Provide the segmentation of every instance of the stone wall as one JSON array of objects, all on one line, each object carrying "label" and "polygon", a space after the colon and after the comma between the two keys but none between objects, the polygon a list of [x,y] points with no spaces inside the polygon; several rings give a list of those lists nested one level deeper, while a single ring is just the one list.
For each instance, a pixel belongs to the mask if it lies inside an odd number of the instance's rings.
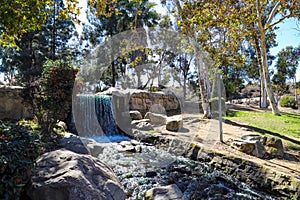
[{"label": "stone wall", "polygon": [[25,104],[23,101],[22,93],[24,92],[24,88],[19,86],[0,86],[0,120],[5,119],[14,120],[18,120],[24,118],[32,118],[32,114],[30,114],[29,109],[30,106]]},{"label": "stone wall", "polygon": [[173,94],[167,94],[160,92],[154,92],[152,93],[144,91],[138,91],[140,92],[135,92],[130,95],[130,97],[129,106],[130,110],[138,110],[143,116],[147,113],[145,112],[151,111],[151,109],[159,109],[159,105],[157,108],[157,104],[162,106],[161,108],[165,110],[161,112],[165,112],[168,116],[172,115],[181,114],[181,109],[180,100]]}]

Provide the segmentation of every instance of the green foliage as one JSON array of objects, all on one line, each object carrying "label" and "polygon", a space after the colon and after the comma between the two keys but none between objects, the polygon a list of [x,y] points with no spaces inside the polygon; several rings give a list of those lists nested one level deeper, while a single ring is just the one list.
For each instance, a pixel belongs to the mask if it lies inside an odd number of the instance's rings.
[{"label": "green foliage", "polygon": [[[44,25],[49,15],[49,8],[52,8],[60,3],[55,0],[2,0],[0,10],[0,47],[12,47],[17,48],[16,41],[26,32],[39,30]],[[74,20],[76,20],[79,13],[79,8],[76,8],[77,0],[65,0],[66,4],[59,14],[67,19],[71,15]]]},{"label": "green foliage", "polygon": [[272,80],[275,85],[275,89],[277,93],[281,95],[288,92],[289,89],[287,85],[286,86],[286,81],[290,79],[294,79],[296,74],[297,67],[300,60],[300,46],[299,46],[295,48],[291,46],[289,46],[284,49],[281,50],[278,54],[278,59],[275,66],[277,69],[277,73],[275,74],[274,75]]},{"label": "green foliage", "polygon": [[281,102],[280,101],[280,106],[283,107],[289,107],[295,109],[299,108],[298,107],[298,104],[295,98],[290,96],[284,96]]},{"label": "green foliage", "polygon": [[0,49],[0,59],[2,59],[0,66],[0,72],[5,72],[5,77],[11,85],[12,79],[17,79],[18,83],[26,86],[40,78],[43,71],[42,67],[48,58],[54,59],[62,59],[65,61],[73,60],[78,54],[76,39],[76,34],[75,25],[71,18],[71,14],[68,15],[69,17],[64,16],[61,14],[64,10],[66,1],[60,0],[55,0],[56,4],[53,8],[49,7],[45,10],[48,14],[44,24],[40,25],[40,29],[27,32],[18,37],[16,44],[19,48],[12,48],[14,47]]},{"label": "green foliage", "polygon": [[30,0],[17,0],[13,1],[9,0],[2,0],[1,2],[0,13],[1,17],[0,18],[0,46],[6,47],[11,46],[16,47],[15,40],[19,35],[29,31],[38,29],[46,20],[48,14],[45,10],[46,6],[51,4],[51,0],[42,0],[38,1]]},{"label": "green foliage", "polygon": [[28,128],[18,125],[9,123],[5,124],[0,121],[0,178],[0,199],[18,199],[19,196],[22,189],[30,179],[30,173],[34,166],[34,162],[39,155],[41,148],[41,144],[39,134],[31,133]]},{"label": "green foliage", "polygon": [[70,114],[71,110],[72,100],[72,91],[75,79],[78,69],[73,68],[69,63],[65,63],[60,61],[56,61],[48,60],[44,66],[43,74],[38,87],[38,92],[35,94],[38,111],[37,116],[42,129],[43,138],[48,139],[53,131],[53,127],[59,120],[64,121],[67,119]]}]

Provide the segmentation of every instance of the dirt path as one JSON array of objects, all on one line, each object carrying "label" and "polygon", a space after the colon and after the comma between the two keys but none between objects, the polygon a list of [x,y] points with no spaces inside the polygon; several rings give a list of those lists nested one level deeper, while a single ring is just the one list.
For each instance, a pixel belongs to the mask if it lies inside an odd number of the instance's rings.
[{"label": "dirt path", "polygon": [[[185,115],[184,113],[183,117],[184,125],[184,129],[178,132],[171,132],[166,130],[165,127],[157,127],[155,128],[157,132],[165,136],[179,139],[193,143],[197,143],[204,146],[205,148],[214,150],[226,154],[233,155],[247,159],[259,164],[270,167],[276,170],[289,174],[293,174],[295,177],[300,178],[300,151],[293,151],[289,149],[285,148],[285,154],[284,158],[280,159],[275,158],[271,159],[261,159],[254,156],[249,155],[236,150],[230,147],[230,143],[235,139],[241,138],[241,136],[246,135],[253,134],[257,134],[257,133],[247,128],[247,125],[243,126],[239,122],[239,126],[227,122],[223,123],[223,133],[224,143],[219,142],[219,122],[216,120],[207,120],[201,119],[200,115],[191,114]],[[265,111],[254,107],[245,106],[241,105],[234,105],[229,109],[236,110],[244,110],[260,112],[264,112]]]}]

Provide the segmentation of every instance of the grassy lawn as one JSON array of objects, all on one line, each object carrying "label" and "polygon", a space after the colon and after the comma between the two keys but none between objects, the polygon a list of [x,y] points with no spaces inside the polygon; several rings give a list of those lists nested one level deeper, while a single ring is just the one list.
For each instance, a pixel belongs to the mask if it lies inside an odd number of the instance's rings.
[{"label": "grassy lawn", "polygon": [[229,111],[229,115],[224,119],[231,121],[229,122],[234,122],[242,126],[248,127],[261,134],[272,135],[281,138],[286,145],[293,149],[300,150],[300,114],[290,113],[285,113],[283,112],[281,116],[276,116],[272,114],[272,113],[268,111],[264,112],[246,111]]}]

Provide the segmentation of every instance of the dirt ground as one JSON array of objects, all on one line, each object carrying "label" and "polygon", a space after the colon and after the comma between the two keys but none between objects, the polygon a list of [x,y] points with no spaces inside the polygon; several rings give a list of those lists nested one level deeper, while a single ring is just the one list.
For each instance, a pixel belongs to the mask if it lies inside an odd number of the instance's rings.
[{"label": "dirt ground", "polygon": [[[268,159],[261,159],[254,156],[249,155],[236,150],[229,146],[234,139],[238,139],[244,135],[257,134],[256,132],[248,128],[246,124],[234,123],[226,121],[222,123],[223,131],[223,139],[224,143],[219,142],[220,137],[219,120],[211,120],[201,119],[201,115],[191,114],[183,114],[183,124],[184,128],[178,132],[171,132],[166,130],[165,127],[155,127],[155,130],[160,134],[168,137],[180,139],[186,141],[193,143],[197,143],[204,146],[207,149],[212,149],[219,152],[226,154],[233,155],[256,162],[257,163],[274,169],[275,170],[283,172],[294,175],[294,177],[300,178],[300,151],[296,151],[289,149],[285,146],[285,153],[284,158],[280,159],[276,158]],[[254,110],[259,112],[263,112],[257,108],[241,105],[230,105],[229,109],[236,110]]]}]

